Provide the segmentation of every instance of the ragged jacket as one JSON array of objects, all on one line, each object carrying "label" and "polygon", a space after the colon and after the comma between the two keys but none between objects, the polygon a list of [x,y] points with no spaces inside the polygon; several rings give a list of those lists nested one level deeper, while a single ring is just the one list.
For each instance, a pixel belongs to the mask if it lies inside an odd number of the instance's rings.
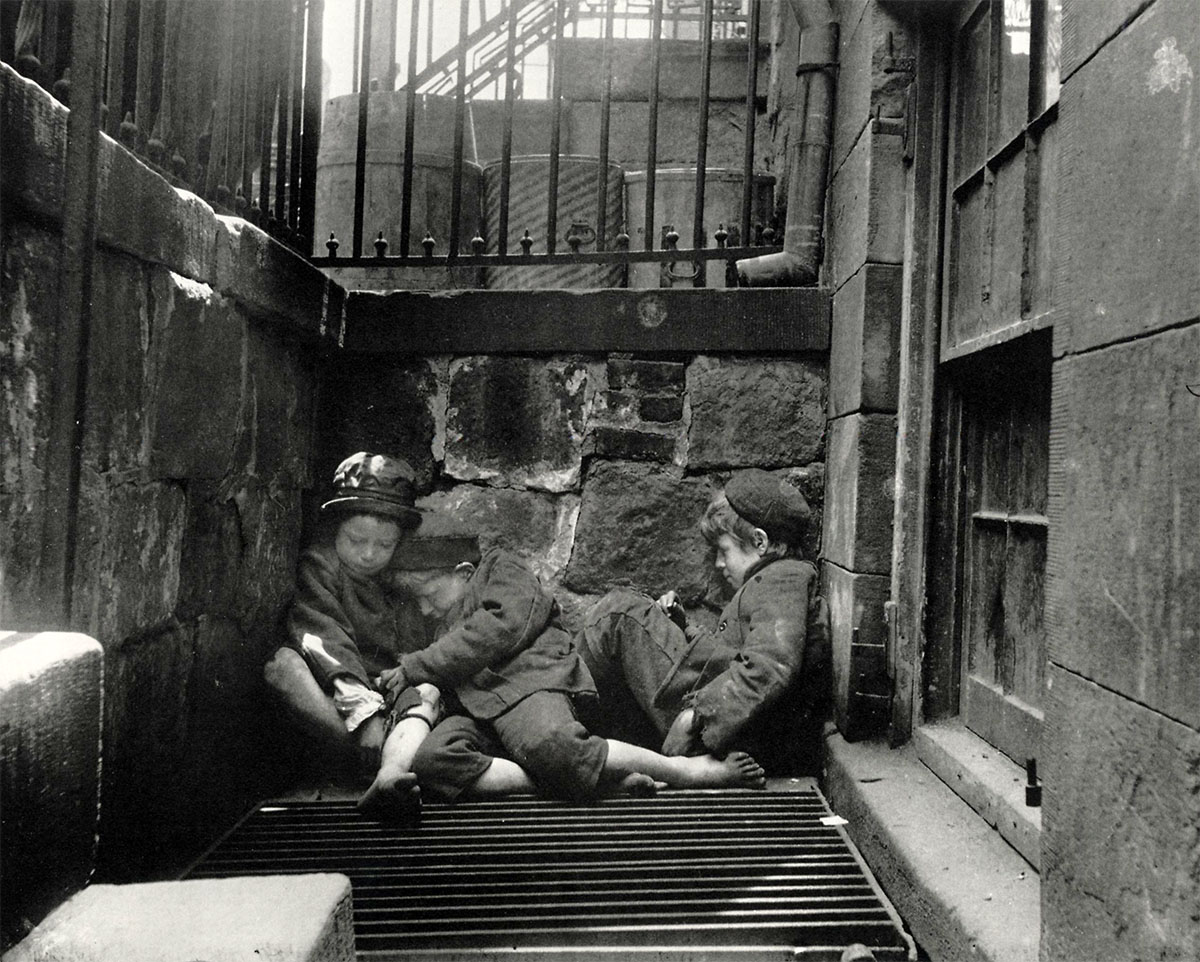
[{"label": "ragged jacket", "polygon": [[[763,764],[795,742],[800,727],[810,730],[822,722],[828,685],[828,640],[825,635],[815,567],[809,562],[787,558],[763,560],[748,572],[745,581],[722,611],[715,630],[688,627],[693,644],[673,677],[667,678],[656,700],[674,697],[693,708],[700,722],[700,738],[707,749],[720,755],[735,747],[746,748]],[[772,764],[767,770],[781,770],[781,766]]]},{"label": "ragged jacket", "polygon": [[342,565],[332,544],[307,548],[299,562],[296,594],[287,616],[288,645],[303,654],[319,684],[328,692],[337,676],[349,676],[374,689],[374,680],[383,669],[396,667],[403,653],[418,650],[428,644],[428,632],[415,599],[394,589],[386,576],[363,577]]},{"label": "ragged jacket", "polygon": [[476,719],[493,719],[533,692],[547,690],[575,694],[596,692],[592,678],[578,653],[573,650],[569,634],[561,627],[557,604],[532,571],[516,556],[498,549],[487,552],[469,581],[458,619],[424,650],[404,654],[400,662],[409,684],[429,682],[444,690],[453,690],[462,706]]}]

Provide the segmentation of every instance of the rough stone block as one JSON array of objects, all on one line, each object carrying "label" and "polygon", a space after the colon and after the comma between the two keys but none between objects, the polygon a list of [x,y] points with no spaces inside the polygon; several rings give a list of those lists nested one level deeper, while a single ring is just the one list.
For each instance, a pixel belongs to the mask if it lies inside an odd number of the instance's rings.
[{"label": "rough stone block", "polygon": [[1084,958],[1194,959],[1200,956],[1200,928],[1197,924],[1196,880],[1200,877],[1200,837],[1197,833],[1196,799],[1200,796],[1200,733],[1049,662],[1048,700],[1043,737],[1045,783],[1042,850],[1043,959],[1068,961]]},{"label": "rough stone block", "polygon": [[529,562],[547,585],[558,581],[570,555],[576,518],[579,510],[579,498],[573,495],[557,497],[538,492],[468,485],[458,485],[448,491],[436,492],[418,501],[419,507],[448,513],[479,532],[482,549],[496,547],[515,552]]},{"label": "rough stone block", "polygon": [[247,367],[247,322],[230,301],[213,294],[212,289],[170,272],[158,271],[151,278],[151,291],[154,302],[151,337],[152,392],[149,402],[149,468],[154,477],[221,479],[231,470],[234,450],[244,423]]},{"label": "rough stone block", "polygon": [[155,628],[172,619],[178,599],[181,555],[186,519],[186,500],[182,487],[169,483],[110,482],[85,470],[81,487],[74,582],[76,620],[87,625],[90,633],[108,644]]},{"label": "rough stone block", "polygon": [[684,407],[683,398],[675,396],[647,396],[640,399],[637,409],[642,419],[649,422],[660,423],[670,423],[679,421],[683,417]]},{"label": "rough stone block", "polygon": [[445,473],[459,480],[483,480],[500,486],[523,486],[554,492],[569,491],[578,485],[584,423],[584,404],[589,369],[578,360],[556,358],[538,359],[494,356],[457,359],[451,364],[446,436]]},{"label": "rough stone block", "polygon": [[835,720],[844,737],[851,741],[885,730],[888,715],[876,703],[881,696],[886,704],[890,685],[887,675],[886,645],[887,633],[883,607],[890,594],[890,580],[885,576],[857,574],[827,563],[823,565],[824,591],[830,608],[833,693]]},{"label": "rough stone block", "polygon": [[689,431],[689,467],[694,470],[749,465],[768,467],[800,465],[821,459],[824,448],[827,372],[823,363],[815,359],[750,359],[698,356],[688,369],[688,393],[692,415]]},{"label": "rough stone block", "polygon": [[1200,446],[1196,444],[1200,403],[1186,388],[1196,380],[1196,359],[1200,357],[1200,324],[1193,325],[1060,361],[1054,368],[1051,452],[1050,526],[1047,585],[1050,658],[1061,665],[1191,726],[1200,728],[1200,560]]},{"label": "rough stone block", "polygon": [[322,438],[321,450],[314,466],[318,488],[325,492],[341,459],[359,450],[392,455],[406,459],[417,473],[419,487],[432,487],[435,470],[433,450],[439,413],[445,407],[445,393],[432,366],[426,359],[343,355],[326,364],[322,373],[320,410]]},{"label": "rough stone block", "polygon": [[100,643],[84,635],[64,632],[18,633],[0,631],[0,832],[4,856],[0,864],[0,898],[4,907],[0,948],[8,948],[60,902],[86,884],[95,865],[100,778],[100,748],[103,659]]},{"label": "rough stone block", "polygon": [[247,341],[247,407],[246,424],[236,462],[245,472],[266,481],[293,487],[307,484],[316,416],[317,376],[313,362],[294,341],[281,339],[276,330],[251,321]]},{"label": "rough stone block", "polygon": [[601,419],[619,424],[630,425],[636,424],[639,419],[639,399],[636,394],[616,391],[607,391],[596,394],[595,405],[592,411],[590,420],[595,421]]},{"label": "rough stone block", "polygon": [[857,411],[895,412],[898,407],[902,268],[883,265],[868,264],[844,284],[834,298],[830,361],[829,415],[834,418]]},{"label": "rough stone block", "polygon": [[616,584],[627,584],[655,594],[674,588],[686,604],[696,601],[708,591],[708,573],[712,567],[711,554],[699,531],[698,523],[717,488],[707,479],[683,479],[655,465],[597,461],[591,465],[584,489],[572,553],[563,584],[576,592],[599,594]]},{"label": "rough stone block", "polygon": [[0,65],[0,139],[5,144],[4,187],[6,195],[10,192],[38,213],[52,217],[61,217],[64,189],[67,110],[35,83],[21,76],[6,62]]},{"label": "rough stone block", "polygon": [[91,467],[100,472],[111,470],[125,471],[142,468],[145,462],[147,348],[150,328],[147,275],[144,265],[132,258],[100,249],[97,253],[88,352],[87,385],[87,416],[85,420],[84,456]]},{"label": "rough stone block", "polygon": [[608,386],[611,390],[649,394],[682,393],[686,382],[686,366],[681,362],[649,360],[612,356],[607,359]]},{"label": "rough stone block", "polygon": [[674,433],[662,433],[649,430],[635,430],[601,425],[590,428],[584,453],[609,458],[670,463],[675,459],[677,440]]},{"label": "rough stone block", "polygon": [[[1151,6],[1077,71],[1062,90],[1059,170],[1057,302],[1066,306],[1064,323],[1055,322],[1055,347],[1057,353],[1078,351],[1195,319],[1200,293],[1200,165],[1194,145],[1196,73],[1200,68],[1200,22],[1192,0],[1163,0]],[[1138,130],[1140,136],[1112,138],[1112,130]],[[1092,4],[1079,17],[1091,17]]]},{"label": "rough stone block", "polygon": [[830,439],[827,463],[827,497],[824,513],[823,550],[825,558],[851,571],[881,574],[890,573],[894,500],[895,418],[887,415],[850,415],[830,422]]},{"label": "rough stone block", "polygon": [[242,564],[242,540],[243,530],[236,502],[216,483],[196,482],[187,486],[186,525],[180,555],[179,591],[176,608],[176,615],[185,621],[205,614],[232,614],[236,609],[236,600],[244,575]]},{"label": "rough stone block", "polygon": [[238,621],[247,635],[259,645],[264,658],[278,644],[279,614],[291,596],[295,581],[296,565],[301,546],[302,510],[299,490],[280,488],[247,479],[231,496],[237,508],[242,539],[241,570],[235,602]]},{"label": "rough stone block", "polygon": [[125,885],[94,885],[72,898],[5,958],[13,962],[100,962],[117,958],[130,962],[160,962],[164,959],[202,959],[208,962],[353,962],[355,954],[350,880],[336,873],[247,878],[205,879]]},{"label": "rough stone block", "polygon": [[828,271],[832,286],[837,289],[866,263],[903,264],[905,209],[905,166],[902,159],[901,137],[897,134],[865,133],[832,179],[828,221],[831,233]]},{"label": "rough stone block", "polygon": [[[50,432],[49,390],[57,375],[54,349],[58,310],[59,242],[57,236],[15,223],[6,216],[1,227],[3,246],[0,286],[0,404],[6,413],[0,419],[0,529],[6,533],[0,540],[0,566],[5,571],[0,588],[0,624],[12,627],[43,624],[45,613],[39,599],[38,574],[44,542],[46,442]],[[8,67],[1,67],[0,77],[8,79]],[[9,109],[5,102],[0,111]]]}]

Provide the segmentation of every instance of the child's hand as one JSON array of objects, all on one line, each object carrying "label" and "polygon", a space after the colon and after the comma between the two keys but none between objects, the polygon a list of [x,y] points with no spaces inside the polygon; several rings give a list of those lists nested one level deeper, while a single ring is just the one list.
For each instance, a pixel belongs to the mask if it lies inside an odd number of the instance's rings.
[{"label": "child's hand", "polygon": [[410,686],[401,666],[389,669],[384,669],[376,680],[377,686],[386,690],[389,696],[389,702],[404,689]]},{"label": "child's hand", "polygon": [[678,600],[677,593],[671,589],[658,598],[655,603],[665,612],[671,621],[681,629],[687,629],[687,616],[685,610]]}]

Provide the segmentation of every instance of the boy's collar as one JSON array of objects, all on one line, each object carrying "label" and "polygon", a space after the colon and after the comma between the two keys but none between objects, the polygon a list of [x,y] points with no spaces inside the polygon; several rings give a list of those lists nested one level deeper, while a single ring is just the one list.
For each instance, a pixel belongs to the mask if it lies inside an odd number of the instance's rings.
[{"label": "boy's collar", "polygon": [[747,571],[743,579],[742,585],[744,586],[749,579],[769,565],[773,563],[784,559],[787,556],[773,556],[775,555],[762,558],[751,566]]}]

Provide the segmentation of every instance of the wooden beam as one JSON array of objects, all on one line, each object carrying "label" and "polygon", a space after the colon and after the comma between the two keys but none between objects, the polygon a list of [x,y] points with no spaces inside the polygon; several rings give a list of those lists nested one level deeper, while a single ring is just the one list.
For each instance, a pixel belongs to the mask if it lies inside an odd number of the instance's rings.
[{"label": "wooden beam", "polygon": [[636,289],[509,291],[396,292],[387,294],[352,292],[348,299],[344,349],[372,353],[453,354],[616,352],[661,353],[731,352],[754,353],[786,353],[828,350],[831,309],[831,293],[820,288],[706,289]]}]

